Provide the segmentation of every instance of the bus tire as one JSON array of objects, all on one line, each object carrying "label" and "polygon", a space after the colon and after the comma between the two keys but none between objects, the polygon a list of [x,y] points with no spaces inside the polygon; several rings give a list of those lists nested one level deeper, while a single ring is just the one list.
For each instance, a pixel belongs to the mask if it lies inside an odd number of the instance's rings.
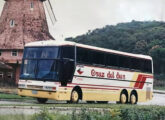
[{"label": "bus tire", "polygon": [[128,103],[128,96],[125,91],[122,91],[120,95],[120,102],[121,104],[125,104]]},{"label": "bus tire", "polygon": [[46,98],[37,98],[37,101],[42,104],[46,103],[48,99]]},{"label": "bus tire", "polygon": [[136,92],[132,92],[130,96],[130,103],[133,104],[137,104],[137,100],[138,101]]},{"label": "bus tire", "polygon": [[71,94],[71,98],[70,102],[73,103],[78,103],[80,98],[80,95],[78,91],[77,90],[73,90]]},{"label": "bus tire", "polygon": [[67,104],[70,104],[72,102],[70,101],[66,101]]},{"label": "bus tire", "polygon": [[97,101],[97,103],[103,104],[107,104],[109,102],[107,101]]},{"label": "bus tire", "polygon": [[85,101],[90,104],[91,104],[95,103],[95,101]]}]

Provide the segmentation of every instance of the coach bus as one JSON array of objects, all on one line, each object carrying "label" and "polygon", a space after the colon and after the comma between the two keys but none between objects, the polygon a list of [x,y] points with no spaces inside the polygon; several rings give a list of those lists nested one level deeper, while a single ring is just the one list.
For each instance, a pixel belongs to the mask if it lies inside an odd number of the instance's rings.
[{"label": "coach bus", "polygon": [[47,41],[41,41],[29,43],[25,45],[22,63],[20,78],[18,85],[18,94],[21,96],[28,96],[33,97],[37,99],[39,103],[46,103],[48,99],[67,101],[71,103],[78,103],[80,100],[90,102],[106,103],[109,101],[113,101],[124,104],[127,103],[135,104],[138,102],[143,102],[151,100],[153,96],[153,62],[151,57],[144,55],[128,53],[114,50],[107,49],[86,45],[73,42],[63,41],[59,42],[57,41],[49,40]]}]

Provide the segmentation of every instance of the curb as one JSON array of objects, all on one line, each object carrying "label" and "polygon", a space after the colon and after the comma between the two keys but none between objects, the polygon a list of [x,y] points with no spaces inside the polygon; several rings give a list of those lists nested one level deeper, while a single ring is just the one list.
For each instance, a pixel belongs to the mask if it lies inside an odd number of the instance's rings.
[{"label": "curb", "polygon": [[153,90],[153,93],[164,94],[165,94],[165,91],[161,90]]}]

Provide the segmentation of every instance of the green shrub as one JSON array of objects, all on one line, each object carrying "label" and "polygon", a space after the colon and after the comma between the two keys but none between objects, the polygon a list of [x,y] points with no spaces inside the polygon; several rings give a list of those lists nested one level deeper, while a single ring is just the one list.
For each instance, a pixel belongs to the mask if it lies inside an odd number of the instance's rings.
[{"label": "green shrub", "polygon": [[53,120],[71,120],[71,116],[69,115],[56,114],[55,115],[55,119]]},{"label": "green shrub", "polygon": [[[119,114],[116,113],[113,117],[111,113],[112,112],[104,111],[101,112],[87,109],[83,109],[78,113],[77,114],[75,110],[73,111],[71,116],[71,120],[121,120],[121,116],[120,118]],[[117,112],[119,111],[114,111]]]},{"label": "green shrub", "polygon": [[75,110],[73,110],[72,114],[67,114],[67,115],[60,113],[51,113],[45,108],[42,109],[40,113],[33,115],[32,119],[30,120],[165,120],[165,107],[157,106],[145,106],[127,105],[121,105],[119,106],[114,106],[108,110],[107,109],[105,110],[100,111],[92,109],[86,108],[87,109],[83,108],[82,109],[77,111]]},{"label": "green shrub", "polygon": [[40,113],[36,114],[34,114],[34,117],[33,115],[31,120],[55,120],[55,116],[49,112],[48,113],[47,107],[46,109],[45,107],[41,109]]},{"label": "green shrub", "polygon": [[159,107],[145,107],[147,108],[143,107],[132,107],[128,108],[123,108],[121,109],[121,113],[123,120],[164,120],[165,118],[165,108]]},{"label": "green shrub", "polygon": [[21,114],[17,114],[15,115],[0,115],[0,120],[30,120],[30,117],[32,116]]}]

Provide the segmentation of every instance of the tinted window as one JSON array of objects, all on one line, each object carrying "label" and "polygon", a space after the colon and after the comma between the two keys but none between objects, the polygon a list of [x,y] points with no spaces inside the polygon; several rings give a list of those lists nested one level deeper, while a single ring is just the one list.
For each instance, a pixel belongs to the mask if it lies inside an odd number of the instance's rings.
[{"label": "tinted window", "polygon": [[127,56],[119,56],[118,59],[119,63],[119,67],[126,68],[131,68],[132,63],[131,62],[131,58]]},{"label": "tinted window", "polygon": [[40,58],[42,51],[42,49],[40,48],[25,48],[24,51],[24,58]]},{"label": "tinted window", "polygon": [[75,51],[75,47],[73,46],[63,46],[62,49],[62,56],[63,58],[67,58],[74,59],[75,57],[75,53],[74,55]]},{"label": "tinted window", "polygon": [[26,79],[41,80],[56,81],[60,80],[59,79],[59,62],[56,60],[24,60],[22,66],[22,68],[20,76],[21,79]]},{"label": "tinted window", "polygon": [[151,60],[148,60],[142,59],[126,56],[116,54],[108,53],[104,52],[106,53],[104,53],[100,51],[96,51],[84,48],[81,48],[77,47],[77,61],[81,63],[88,64],[92,64],[90,65],[94,64],[110,66],[125,68],[133,69],[136,70],[146,72],[150,72],[151,74],[152,70],[152,67]]},{"label": "tinted window", "polygon": [[141,63],[140,59],[136,58],[131,58],[132,66],[131,68],[137,70],[141,70]]},{"label": "tinted window", "polygon": [[144,60],[143,63],[144,63],[142,67],[143,71],[146,72],[152,73],[152,64],[150,60]]},{"label": "tinted window", "polygon": [[92,56],[92,63],[94,64],[105,65],[104,60],[104,53],[97,51],[92,51],[91,58]]},{"label": "tinted window", "polygon": [[24,58],[34,59],[35,58],[44,58],[53,59],[58,57],[59,53],[59,47],[35,47],[33,48],[25,48],[24,53]]},{"label": "tinted window", "polygon": [[91,59],[90,56],[91,58],[90,51],[89,50],[81,48],[78,47],[77,50],[77,61],[81,63],[91,63],[90,60]]},{"label": "tinted window", "polygon": [[59,49],[58,47],[53,47],[51,48],[44,48],[42,49],[41,58],[47,58],[51,59],[56,58],[58,57],[58,53]]},{"label": "tinted window", "polygon": [[113,54],[109,54],[110,60],[110,66],[118,66],[118,55]]},{"label": "tinted window", "polygon": [[88,49],[80,48],[78,46],[77,51],[77,61],[81,63],[89,64],[93,64],[104,65],[105,64],[104,61],[104,54],[101,52]]},{"label": "tinted window", "polygon": [[53,79],[58,80],[58,71],[57,73],[58,69],[54,69],[58,66],[56,64],[58,63],[54,60],[39,60],[38,63],[38,68],[37,77],[38,79],[42,79],[55,80]]},{"label": "tinted window", "polygon": [[27,79],[26,78],[34,79],[36,77],[35,73],[36,75],[37,65],[37,61],[35,60],[24,60],[22,66],[23,66],[22,69],[20,77],[23,78]]}]

